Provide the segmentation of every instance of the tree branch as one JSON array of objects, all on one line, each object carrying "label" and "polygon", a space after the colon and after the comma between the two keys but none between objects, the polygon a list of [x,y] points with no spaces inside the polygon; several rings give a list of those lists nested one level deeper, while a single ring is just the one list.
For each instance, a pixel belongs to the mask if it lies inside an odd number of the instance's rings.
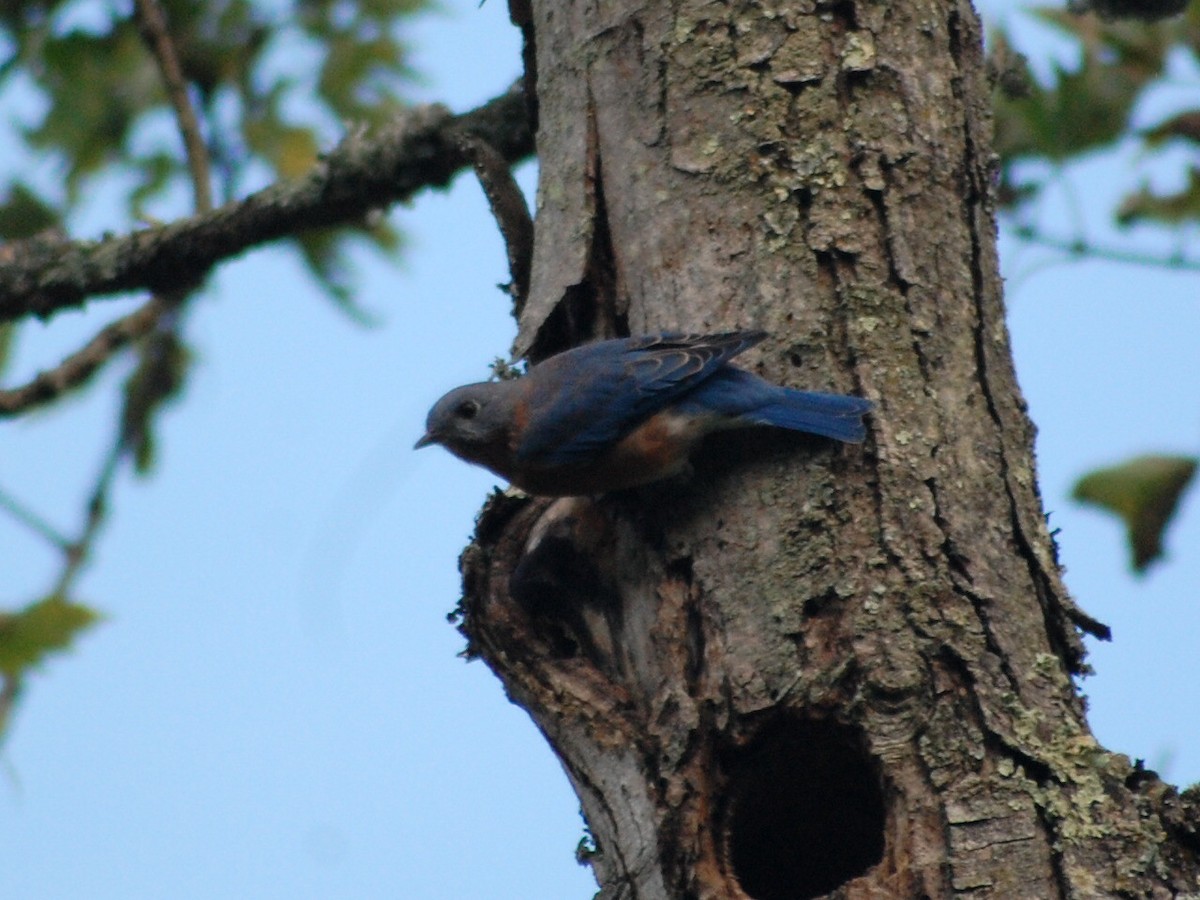
[{"label": "tree branch", "polygon": [[1173,270],[1200,271],[1200,259],[1188,258],[1181,253],[1165,254],[1156,254],[1116,247],[1099,245],[1082,238],[1071,238],[1048,235],[1029,225],[1016,225],[1012,232],[1015,237],[1026,243],[1059,251],[1072,259],[1089,258],[1112,262]]},{"label": "tree branch", "polygon": [[531,274],[534,233],[534,224],[524,196],[511,171],[509,163],[491,146],[474,135],[462,134],[458,146],[471,161],[506,245],[511,279],[508,289],[513,298],[515,315],[518,319],[528,294]]},{"label": "tree branch", "polygon": [[279,182],[238,202],[171,223],[97,241],[65,242],[36,237],[7,247],[7,261],[0,266],[0,322],[32,315],[45,319],[58,311],[81,306],[91,296],[147,288],[158,293],[185,290],[201,282],[215,264],[253,247],[308,229],[344,225],[361,219],[370,211],[410,198],[421,188],[445,186],[468,161],[454,134],[464,132],[478,135],[511,163],[532,155],[534,148],[523,95],[515,89],[468,113],[453,116],[440,106],[418,107],[404,113],[371,137],[354,130],[305,177]]},{"label": "tree branch", "polygon": [[200,125],[188,96],[185,79],[167,25],[165,14],[158,0],[136,0],[135,17],[142,37],[158,63],[168,98],[173,108],[183,141],[193,184],[194,204],[197,212],[207,212],[213,208],[209,156],[200,131]]},{"label": "tree branch", "polygon": [[4,509],[14,518],[42,537],[48,542],[65,552],[71,542],[46,520],[5,491],[0,489],[0,509]]},{"label": "tree branch", "polygon": [[86,510],[85,523],[78,539],[65,548],[65,563],[51,594],[64,596],[68,595],[90,554],[96,537],[107,516],[108,496],[121,459],[129,447],[128,437],[122,427],[107,455],[93,488]]},{"label": "tree branch", "polygon": [[53,369],[41,372],[24,385],[0,391],[0,419],[8,418],[53,401],[68,391],[83,385],[119,350],[149,332],[167,305],[155,296],[133,312],[108,324],[81,348],[67,357]]}]

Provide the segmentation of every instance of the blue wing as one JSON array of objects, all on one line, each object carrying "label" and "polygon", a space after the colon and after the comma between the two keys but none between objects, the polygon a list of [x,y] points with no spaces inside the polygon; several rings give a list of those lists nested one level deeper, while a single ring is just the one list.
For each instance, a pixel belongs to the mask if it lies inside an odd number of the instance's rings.
[{"label": "blue wing", "polygon": [[578,347],[546,360],[530,371],[526,397],[530,410],[522,438],[513,449],[518,460],[549,466],[588,462],[646,419],[709,378],[730,359],[766,338],[765,332],[750,331],[708,335],[665,334],[604,341]]}]

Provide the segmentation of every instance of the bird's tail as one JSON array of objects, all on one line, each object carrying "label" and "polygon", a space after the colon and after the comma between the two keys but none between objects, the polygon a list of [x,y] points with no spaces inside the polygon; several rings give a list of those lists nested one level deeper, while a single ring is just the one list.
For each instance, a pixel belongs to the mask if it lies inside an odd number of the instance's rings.
[{"label": "bird's tail", "polygon": [[864,415],[873,405],[866,399],[844,395],[803,391],[777,387],[771,402],[743,414],[739,417],[746,421],[810,433],[850,443],[861,443],[865,437]]},{"label": "bird's tail", "polygon": [[766,425],[810,433],[846,442],[857,443],[865,439],[864,415],[872,408],[871,402],[863,398],[838,394],[803,391],[772,384],[747,371],[730,366],[723,366],[677,404],[678,411],[711,418],[713,430],[751,425]]}]

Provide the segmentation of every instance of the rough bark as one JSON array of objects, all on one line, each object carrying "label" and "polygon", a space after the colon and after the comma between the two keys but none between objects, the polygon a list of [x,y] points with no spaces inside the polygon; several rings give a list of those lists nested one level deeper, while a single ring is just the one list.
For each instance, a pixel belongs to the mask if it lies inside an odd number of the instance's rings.
[{"label": "rough bark", "polygon": [[966,2],[536,2],[520,11],[535,54],[541,168],[531,289],[517,344],[535,358],[596,335],[761,327],[774,336],[747,364],[782,384],[863,394],[876,402],[867,446],[847,449],[775,433],[727,434],[707,445],[690,480],[602,498],[549,502],[497,496],[464,557],[464,631],[549,739],[578,793],[598,848],[591,858],[604,898],[807,898],[838,890],[841,897],[1175,897],[1197,888],[1196,804],[1093,740],[1072,678],[1084,665],[1077,625],[1102,630],[1074,609],[1063,586],[1036,487],[1030,426],[1011,365],[990,205],[989,98],[975,13]]}]

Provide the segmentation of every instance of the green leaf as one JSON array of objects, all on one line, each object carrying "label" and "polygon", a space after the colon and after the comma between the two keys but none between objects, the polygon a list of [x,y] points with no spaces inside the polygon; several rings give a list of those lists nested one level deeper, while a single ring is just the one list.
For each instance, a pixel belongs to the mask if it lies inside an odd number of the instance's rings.
[{"label": "green leaf", "polygon": [[155,445],[153,427],[155,417],[161,408],[178,394],[183,385],[191,354],[174,331],[159,331],[152,334],[141,343],[138,365],[125,384],[122,412],[122,439],[133,452],[136,472],[141,475],[149,474],[153,466]]},{"label": "green leaf", "polygon": [[131,161],[141,181],[131,192],[129,198],[130,208],[135,218],[142,221],[152,221],[153,217],[149,215],[145,207],[147,202],[162,194],[167,187],[172,176],[180,173],[179,159],[175,156],[164,152],[156,152]]},{"label": "green leaf", "polygon": [[1177,226],[1189,221],[1200,219],[1200,170],[1194,167],[1188,171],[1188,183],[1184,189],[1174,193],[1158,194],[1145,187],[1125,198],[1117,211],[1116,218],[1121,225],[1128,225],[1144,221],[1152,221],[1171,226]]},{"label": "green leaf", "polygon": [[109,34],[95,35],[75,32],[45,42],[39,81],[52,101],[42,122],[26,132],[27,141],[36,149],[61,152],[66,160],[66,183],[68,199],[77,200],[84,176],[92,175],[108,163],[121,161],[123,149],[137,117],[166,100],[155,65],[131,22],[117,24]]},{"label": "green leaf", "polygon": [[296,236],[294,240],[309,271],[344,313],[361,325],[375,325],[375,316],[354,302],[348,254],[351,246],[356,242],[367,242],[382,253],[396,252],[403,245],[402,236],[381,216],[378,221],[337,229],[311,229]]},{"label": "green leaf", "polygon": [[254,152],[267,160],[278,175],[285,177],[297,177],[307,172],[316,162],[319,150],[316,132],[313,128],[290,125],[279,119],[273,108],[261,117],[246,122],[243,131],[247,146]]},{"label": "green leaf", "polygon": [[16,181],[9,186],[7,199],[0,205],[0,240],[11,241],[24,239],[58,226],[60,222],[59,212],[32,189],[22,182]]},{"label": "green leaf", "polygon": [[326,57],[318,81],[318,93],[331,107],[344,111],[357,121],[378,122],[395,110],[396,104],[394,73],[406,71],[402,63],[403,53],[401,46],[387,37],[363,40],[357,35],[347,33],[334,36],[328,40]]},{"label": "green leaf", "polygon": [[[258,185],[263,162],[279,177],[302,175],[312,167],[320,146],[331,145],[345,128],[389,119],[416,78],[401,34],[407,18],[436,5],[430,0],[296,0],[275,5],[252,0],[220,0],[214,3],[162,0],[167,22],[210,160],[216,194],[226,200]],[[94,179],[117,175],[124,191],[111,224],[119,228],[122,214],[142,219],[174,217],[179,186],[190,179],[186,157],[158,67],[127,10],[97,3],[92,13],[64,26],[57,9],[72,5],[64,0],[16,0],[0,4],[0,45],[11,51],[0,63],[0,88],[21,77],[40,102],[13,125],[29,153],[52,160],[60,174],[63,192],[59,210],[14,183],[0,185],[0,239],[13,239],[48,226],[71,214],[87,198]],[[346,229],[347,239],[307,238],[300,244],[305,261],[322,286],[354,315],[345,247],[364,238],[383,251],[397,246],[397,234],[372,222]]]},{"label": "green leaf", "polygon": [[0,377],[2,377],[8,362],[16,333],[16,322],[8,322],[0,324]]},{"label": "green leaf", "polygon": [[999,95],[996,106],[996,150],[1005,161],[1030,156],[1059,161],[1114,142],[1126,134],[1129,115],[1141,92],[1162,74],[1168,50],[1184,36],[1167,25],[1152,27],[1122,23],[1099,23],[1094,17],[1076,15],[1053,8],[1041,8],[1035,13],[1038,18],[1078,41],[1082,55],[1078,66],[1068,69],[1056,65],[1050,84],[1044,86],[1028,80],[1024,95],[1016,98]]},{"label": "green leaf", "polygon": [[1155,148],[1175,138],[1180,138],[1195,144],[1200,142],[1200,110],[1191,110],[1173,116],[1158,125],[1143,131],[1142,135],[1148,148]]},{"label": "green leaf", "polygon": [[303,0],[298,5],[298,18],[306,32],[323,48],[325,55],[316,84],[316,95],[344,119],[372,123],[382,121],[395,111],[399,90],[415,76],[405,62],[407,52],[403,43],[396,38],[394,23],[402,17],[433,5],[421,0]]},{"label": "green leaf", "polygon": [[1177,507],[1180,497],[1194,475],[1198,460],[1191,457],[1148,455],[1131,459],[1119,465],[1090,472],[1076,481],[1072,496],[1079,502],[1098,506],[1119,516],[1125,521],[1132,557],[1131,562],[1135,571],[1142,572],[1153,561],[1162,555],[1162,536]]},{"label": "green leaf", "polygon": [[1076,72],[1056,68],[1051,87],[1032,85],[1023,98],[1000,97],[996,105],[995,148],[1005,161],[1026,157],[1039,157],[1059,161],[1114,142],[1126,133],[1128,117],[1148,77],[1143,73],[1108,65],[1088,56]]},{"label": "green leaf", "polygon": [[10,678],[17,678],[26,670],[39,664],[50,653],[67,649],[79,633],[100,620],[101,616],[89,607],[71,602],[60,596],[54,595],[29,605],[17,613],[0,613],[0,674]]}]

